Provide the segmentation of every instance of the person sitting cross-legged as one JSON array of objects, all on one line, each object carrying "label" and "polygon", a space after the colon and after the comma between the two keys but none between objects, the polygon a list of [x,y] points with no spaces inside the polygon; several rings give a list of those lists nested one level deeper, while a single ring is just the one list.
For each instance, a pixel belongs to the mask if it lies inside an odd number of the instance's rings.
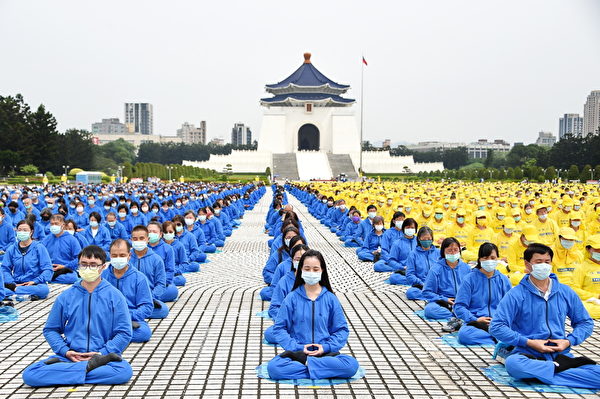
[{"label": "person sitting cross-legged", "polygon": [[25,369],[22,377],[26,384],[35,387],[65,385],[96,384],[124,384],[132,377],[132,369],[129,363],[121,358],[121,354],[130,342],[132,334],[131,319],[125,298],[116,288],[100,277],[105,267],[106,255],[104,250],[96,246],[88,246],[82,250],[79,256],[79,272],[82,278],[58,296],[51,309],[43,332],[46,339],[56,355],[35,363]]}]

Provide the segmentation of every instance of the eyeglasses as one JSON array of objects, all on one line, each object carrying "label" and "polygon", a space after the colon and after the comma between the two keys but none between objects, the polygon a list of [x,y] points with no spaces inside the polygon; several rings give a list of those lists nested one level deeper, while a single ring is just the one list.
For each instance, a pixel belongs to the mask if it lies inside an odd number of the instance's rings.
[{"label": "eyeglasses", "polygon": [[104,264],[89,263],[91,264],[84,263],[80,263],[79,266],[81,268],[98,269],[102,267],[103,265]]}]

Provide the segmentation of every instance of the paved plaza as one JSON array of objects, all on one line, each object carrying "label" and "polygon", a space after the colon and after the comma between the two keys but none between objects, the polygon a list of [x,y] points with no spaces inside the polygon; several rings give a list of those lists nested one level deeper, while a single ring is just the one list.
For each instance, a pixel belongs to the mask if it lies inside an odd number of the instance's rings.
[{"label": "paved plaza", "polygon": [[[262,232],[270,200],[269,191],[254,209],[245,215],[242,226],[228,239],[221,253],[210,255],[210,263],[203,265],[200,273],[186,274],[188,283],[180,289],[179,300],[171,305],[171,313],[167,319],[149,321],[154,337],[146,344],[131,343],[123,357],[131,362],[135,374],[128,384],[116,386],[85,386],[32,389],[22,383],[21,373],[26,366],[52,354],[41,332],[52,303],[65,286],[53,285],[50,297],[44,301],[19,303],[20,320],[0,325],[0,398],[45,398],[49,397],[82,398],[110,397],[145,398],[181,397],[274,398],[316,397],[321,398],[371,397],[384,398],[552,398],[599,397],[595,395],[540,393],[498,385],[486,378],[481,369],[494,364],[491,348],[454,348],[441,343],[441,323],[420,320],[413,312],[422,309],[423,303],[405,300],[405,287],[384,284],[388,274],[372,272],[372,264],[358,261],[353,249],[343,247],[337,237],[316,221],[297,200],[290,198],[303,222],[310,247],[324,252],[333,287],[344,308],[350,329],[349,341],[343,351],[355,357],[366,370],[367,377],[352,383],[315,388],[280,384],[258,379],[254,368],[276,355],[282,349],[262,344],[262,333],[272,322],[255,315],[269,307],[259,299],[259,291],[263,287],[261,270],[267,259],[267,236]],[[597,325],[593,336],[574,353],[600,358],[599,329]]]}]

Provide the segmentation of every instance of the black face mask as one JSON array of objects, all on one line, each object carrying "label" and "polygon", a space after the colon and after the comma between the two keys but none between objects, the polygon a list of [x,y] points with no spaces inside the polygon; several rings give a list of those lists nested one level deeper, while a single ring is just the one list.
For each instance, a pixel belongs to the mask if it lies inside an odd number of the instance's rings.
[{"label": "black face mask", "polygon": [[42,215],[41,218],[43,221],[48,221],[50,220],[50,216],[44,215]]}]

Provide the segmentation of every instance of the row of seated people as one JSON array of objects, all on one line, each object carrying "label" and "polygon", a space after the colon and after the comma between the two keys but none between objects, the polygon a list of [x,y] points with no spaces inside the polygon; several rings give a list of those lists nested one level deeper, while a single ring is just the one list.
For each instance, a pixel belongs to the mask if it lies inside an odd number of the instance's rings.
[{"label": "row of seated people", "polygon": [[[17,242],[10,246],[3,257],[0,283],[5,295],[29,295],[42,300],[49,294],[48,281],[73,284],[56,298],[44,329],[44,335],[56,355],[32,365],[23,372],[23,379],[29,386],[73,385],[85,383],[106,384],[118,384],[128,381],[132,374],[130,365],[121,358],[122,351],[132,342],[147,342],[152,337],[147,319],[168,317],[169,309],[165,302],[175,301],[178,295],[177,285],[185,284],[183,273],[199,271],[199,261],[189,262],[188,249],[198,249],[194,230],[202,231],[202,225],[207,224],[211,214],[209,208],[200,210],[210,216],[197,220],[194,211],[187,211],[184,216],[175,216],[171,222],[150,221],[147,225],[134,226],[129,239],[117,238],[106,247],[87,245],[82,248],[75,236],[66,231],[69,227],[61,214],[51,216],[51,235],[40,242],[33,240],[34,226],[28,219],[17,222],[16,235]],[[248,190],[254,201],[258,201],[265,191],[264,187]],[[58,244],[49,246],[47,240],[57,240]],[[194,223],[186,222],[189,215],[194,216]],[[75,259],[67,258],[67,254],[74,254]],[[61,379],[57,380],[56,375],[61,372]],[[70,277],[61,282],[63,276]]]},{"label": "row of seated people", "polygon": [[[536,237],[530,235],[522,250],[523,272],[517,285],[513,288],[501,259],[499,247],[488,241],[479,246],[473,267],[461,260],[462,246],[459,240],[453,237],[444,238],[438,249],[434,244],[432,229],[424,225],[416,233],[417,223],[412,218],[400,223],[407,255],[399,266],[405,273],[394,273],[409,287],[406,291],[406,299],[427,301],[424,310],[425,318],[441,320],[452,318],[445,331],[458,330],[458,341],[465,345],[493,345],[501,342],[514,348],[504,363],[509,374],[518,379],[539,379],[542,383],[595,389],[600,388],[600,367],[590,358],[583,356],[575,357],[570,352],[572,347],[583,343],[593,332],[594,322],[587,309],[594,310],[599,298],[598,291],[586,293],[592,301],[582,302],[581,293],[562,283],[553,271],[555,267],[555,251],[550,247],[535,241]],[[592,286],[600,273],[600,235],[589,236],[586,246],[587,257],[585,263],[573,279],[584,278],[586,287]],[[373,233],[381,237],[383,230],[383,218],[373,216]],[[568,332],[565,327],[565,318],[569,318],[572,331]]]},{"label": "row of seated people", "polygon": [[285,350],[269,362],[267,367],[270,378],[275,380],[306,379],[352,378],[360,367],[356,359],[340,352],[347,342],[349,331],[342,307],[331,286],[326,263],[321,253],[308,247],[299,219],[292,206],[287,203],[287,197],[282,186],[273,185],[273,203],[267,215],[265,232],[274,237],[269,243],[269,259],[263,270],[264,282],[269,285],[261,291],[261,298],[270,302],[268,313],[275,323],[264,332],[265,341],[280,346]]}]

